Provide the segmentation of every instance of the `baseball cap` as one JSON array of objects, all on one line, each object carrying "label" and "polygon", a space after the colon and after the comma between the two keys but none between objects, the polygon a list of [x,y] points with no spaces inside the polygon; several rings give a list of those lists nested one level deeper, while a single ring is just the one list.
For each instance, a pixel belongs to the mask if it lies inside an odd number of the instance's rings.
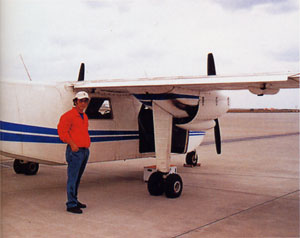
[{"label": "baseball cap", "polygon": [[85,91],[81,91],[77,93],[74,98],[74,99],[78,98],[76,99],[81,99],[85,98],[89,99],[89,97],[88,93],[85,92]]}]

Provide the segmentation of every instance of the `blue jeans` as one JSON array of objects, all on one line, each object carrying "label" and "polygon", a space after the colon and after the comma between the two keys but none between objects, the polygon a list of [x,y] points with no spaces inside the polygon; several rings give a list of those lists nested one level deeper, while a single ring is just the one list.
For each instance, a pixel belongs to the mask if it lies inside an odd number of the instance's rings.
[{"label": "blue jeans", "polygon": [[79,186],[81,177],[85,169],[88,160],[89,154],[89,149],[85,148],[80,148],[79,151],[75,152],[72,151],[70,146],[68,144],[66,151],[66,159],[68,163],[68,169],[67,173],[68,177],[67,184],[67,198],[68,200],[66,204],[68,208],[75,207],[76,207],[78,202],[77,197],[78,188]]}]

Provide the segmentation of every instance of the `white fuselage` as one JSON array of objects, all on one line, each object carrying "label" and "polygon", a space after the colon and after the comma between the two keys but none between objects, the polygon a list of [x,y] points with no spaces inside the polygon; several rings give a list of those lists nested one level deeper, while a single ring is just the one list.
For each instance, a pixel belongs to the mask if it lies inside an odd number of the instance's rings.
[{"label": "white fuselage", "polygon": [[[158,97],[156,93],[152,98],[142,92],[114,93],[92,90],[88,92],[91,98],[98,97],[109,100],[112,113],[112,119],[89,119],[89,131],[92,142],[89,162],[110,161],[153,156],[154,152],[140,153],[138,116],[143,102],[155,101],[162,109],[168,112],[174,117],[187,117],[188,112],[175,107],[173,102],[174,98],[180,103],[197,107],[196,113],[187,121],[176,125],[188,132],[185,152],[194,150],[202,141],[206,131],[214,126],[214,119],[228,111],[229,99],[216,92],[183,91],[177,90],[164,95],[174,95],[170,97]],[[66,83],[57,83],[51,84],[27,82],[1,82],[1,154],[25,160],[48,163],[66,163],[64,154],[66,145],[59,140],[56,129],[61,115],[72,108],[73,104],[72,100],[76,92]]]}]

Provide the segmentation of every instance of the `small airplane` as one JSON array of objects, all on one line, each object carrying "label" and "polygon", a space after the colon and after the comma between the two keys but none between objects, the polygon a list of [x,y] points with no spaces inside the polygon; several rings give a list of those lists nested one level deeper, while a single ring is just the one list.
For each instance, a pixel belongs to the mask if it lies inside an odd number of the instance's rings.
[{"label": "small airplane", "polygon": [[217,154],[221,154],[221,139],[218,118],[229,110],[230,102],[229,98],[221,93],[222,90],[238,90],[247,89],[259,96],[266,94],[276,94],[280,88],[299,88],[299,74],[290,75],[286,74],[259,74],[232,76],[217,76],[213,56],[210,52],[207,59],[207,76],[189,76],[130,79],[84,81],[84,63],[81,64],[78,80],[73,82],[56,82],[49,83],[28,81],[10,82],[1,81],[1,91],[2,99],[10,99],[2,101],[0,118],[1,148],[1,154],[15,159],[13,167],[15,172],[30,175],[36,174],[39,168],[39,163],[50,164],[66,164],[64,154],[66,145],[59,139],[56,128],[61,115],[72,107],[72,99],[77,92],[83,90],[89,93],[90,101],[86,111],[89,121],[89,132],[91,139],[90,155],[89,162],[97,162],[132,159],[137,158],[156,157],[156,168],[150,176],[147,183],[149,194],[156,196],[164,194],[169,198],[177,198],[182,194],[183,184],[180,175],[170,171],[170,161],[171,153],[186,154],[186,164],[196,165],[198,160],[196,149],[201,143],[207,130],[214,128]]}]

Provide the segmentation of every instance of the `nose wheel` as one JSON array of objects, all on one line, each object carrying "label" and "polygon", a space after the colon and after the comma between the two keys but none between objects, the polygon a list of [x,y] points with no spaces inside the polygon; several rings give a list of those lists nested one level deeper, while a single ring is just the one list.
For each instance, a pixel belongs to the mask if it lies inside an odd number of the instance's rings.
[{"label": "nose wheel", "polygon": [[186,164],[189,165],[193,166],[197,166],[198,160],[198,156],[196,152],[197,151],[193,151],[188,153],[187,152],[186,159]]},{"label": "nose wheel", "polygon": [[150,194],[150,195],[157,196],[161,195],[165,192],[166,197],[169,198],[176,198],[180,196],[182,192],[183,186],[182,180],[180,176],[177,174],[173,174],[175,173],[165,175],[158,171],[153,173],[152,173],[148,181],[148,190]]}]

